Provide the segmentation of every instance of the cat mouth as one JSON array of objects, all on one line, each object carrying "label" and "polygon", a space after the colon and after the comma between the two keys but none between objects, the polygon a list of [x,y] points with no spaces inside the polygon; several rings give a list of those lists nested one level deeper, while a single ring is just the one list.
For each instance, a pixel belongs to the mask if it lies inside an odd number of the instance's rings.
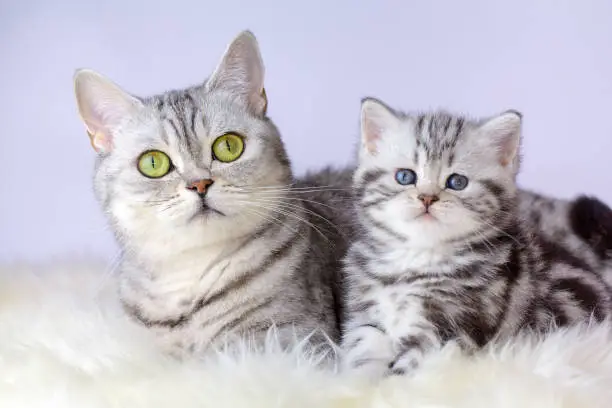
[{"label": "cat mouth", "polygon": [[426,221],[438,221],[438,217],[437,219],[430,211],[424,211],[415,218],[418,219]]},{"label": "cat mouth", "polygon": [[190,222],[198,218],[207,218],[212,215],[226,216],[226,214],[209,205],[205,200],[201,200],[200,205],[196,212],[192,215],[188,221]]},{"label": "cat mouth", "polygon": [[204,202],[203,201],[200,209],[199,212],[204,213],[215,213],[222,216],[224,216],[226,215],[222,212],[212,207],[206,203]]}]

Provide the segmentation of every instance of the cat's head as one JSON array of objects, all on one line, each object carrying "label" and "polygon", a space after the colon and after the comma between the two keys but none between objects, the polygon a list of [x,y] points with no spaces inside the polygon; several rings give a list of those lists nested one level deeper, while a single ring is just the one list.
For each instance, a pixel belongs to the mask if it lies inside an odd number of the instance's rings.
[{"label": "cat's head", "polygon": [[99,159],[95,174],[95,191],[120,238],[128,245],[145,245],[150,243],[170,249],[175,245],[178,249],[236,238],[248,233],[275,217],[271,213],[280,192],[292,179],[290,167],[279,133],[266,114],[267,101],[264,89],[264,69],[256,38],[246,30],[233,40],[213,74],[201,85],[144,98],[133,96],[99,74],[89,70],[79,70],[75,75],[75,90],[80,114]]},{"label": "cat's head", "polygon": [[362,102],[360,162],[355,177],[356,190],[359,198],[359,204],[365,224],[394,240],[405,238],[407,242],[429,246],[456,241],[502,226],[510,218],[516,193],[516,177],[519,165],[519,149],[521,129],[521,115],[513,110],[485,120],[473,120],[441,111],[424,114],[403,114],[395,111],[376,99],[366,99]]}]

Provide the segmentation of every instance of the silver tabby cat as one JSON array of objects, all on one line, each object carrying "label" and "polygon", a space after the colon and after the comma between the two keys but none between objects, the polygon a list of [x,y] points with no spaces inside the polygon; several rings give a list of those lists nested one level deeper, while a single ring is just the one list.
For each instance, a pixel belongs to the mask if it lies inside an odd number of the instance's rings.
[{"label": "silver tabby cat", "polygon": [[473,351],[496,339],[506,339],[522,329],[545,330],[555,326],[606,318],[612,311],[612,233],[612,211],[597,199],[581,197],[573,201],[553,200],[517,190],[516,177],[519,167],[521,115],[510,111],[489,119],[478,121],[440,111],[426,114],[402,114],[373,99],[364,99],[362,106],[360,163],[354,177],[361,232],[349,250],[345,262],[347,320],[344,325],[345,368],[373,378],[413,371],[427,354],[454,339],[467,351]]},{"label": "silver tabby cat", "polygon": [[163,346],[174,354],[199,353],[238,337],[263,341],[267,330],[274,324],[281,343],[286,345],[315,333],[310,339],[312,346],[324,343],[327,337],[338,341],[337,300],[337,276],[350,228],[350,209],[346,210],[350,174],[326,171],[295,182],[278,130],[266,115],[267,101],[264,90],[264,69],[257,43],[253,35],[245,30],[230,44],[217,68],[204,84],[145,98],[132,96],[107,79],[89,69],[76,72],[75,83],[79,111],[98,156],[95,178],[95,191],[109,219],[122,250],[120,265],[120,294],[126,309],[133,317],[156,333]]}]

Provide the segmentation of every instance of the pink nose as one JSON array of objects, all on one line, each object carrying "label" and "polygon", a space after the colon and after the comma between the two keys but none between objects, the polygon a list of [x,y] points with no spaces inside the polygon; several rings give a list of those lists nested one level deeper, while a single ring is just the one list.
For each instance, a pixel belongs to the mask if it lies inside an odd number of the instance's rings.
[{"label": "pink nose", "polygon": [[425,208],[429,208],[434,202],[439,201],[439,197],[436,195],[430,195],[420,194],[417,198],[421,201],[422,201],[425,207]]},{"label": "pink nose", "polygon": [[187,189],[196,192],[201,195],[205,194],[206,192],[208,187],[213,184],[213,181],[209,179],[203,179],[194,182],[187,186]]}]

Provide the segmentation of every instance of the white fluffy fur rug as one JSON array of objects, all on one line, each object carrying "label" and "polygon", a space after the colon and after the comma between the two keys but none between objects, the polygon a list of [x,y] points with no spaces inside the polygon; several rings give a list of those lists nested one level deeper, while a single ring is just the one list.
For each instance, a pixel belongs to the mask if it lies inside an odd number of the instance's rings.
[{"label": "white fluffy fur rug", "polygon": [[354,379],[315,370],[298,350],[288,354],[275,351],[273,343],[265,353],[244,353],[239,356],[217,355],[205,361],[180,363],[159,354],[147,333],[127,321],[116,301],[109,270],[101,264],[73,261],[44,266],[18,265],[0,267],[0,407],[125,408],[266,407],[327,407],[342,408],[365,407],[414,407],[431,408],[454,407],[521,407],[612,407],[612,325],[558,332],[542,342],[525,338],[476,358],[467,358],[450,346],[430,361],[414,379],[391,378],[376,386],[369,386]]}]

